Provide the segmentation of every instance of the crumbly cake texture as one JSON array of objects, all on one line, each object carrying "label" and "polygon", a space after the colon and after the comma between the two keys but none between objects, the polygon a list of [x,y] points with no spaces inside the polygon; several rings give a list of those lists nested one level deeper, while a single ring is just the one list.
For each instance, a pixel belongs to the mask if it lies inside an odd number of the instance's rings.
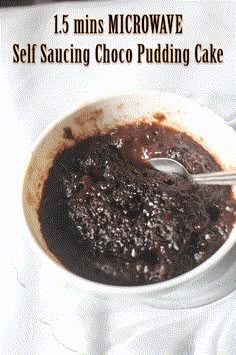
[{"label": "crumbly cake texture", "polygon": [[[87,279],[107,284],[122,285],[143,285],[167,280],[189,271],[209,258],[227,239],[233,226],[236,214],[236,203],[232,196],[231,187],[193,185],[180,176],[161,173],[154,170],[145,162],[148,158],[167,157],[180,161],[192,173],[210,172],[220,170],[219,166],[210,154],[185,133],[161,125],[144,123],[119,127],[106,134],[90,137],[58,153],[46,181],[38,213],[43,235],[49,248],[67,269]],[[74,138],[67,126],[64,132],[70,140]]]}]

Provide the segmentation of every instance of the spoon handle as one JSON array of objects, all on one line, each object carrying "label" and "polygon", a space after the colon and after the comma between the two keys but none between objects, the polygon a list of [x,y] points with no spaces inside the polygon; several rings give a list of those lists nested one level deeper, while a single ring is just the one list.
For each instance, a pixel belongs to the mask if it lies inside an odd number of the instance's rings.
[{"label": "spoon handle", "polygon": [[199,184],[218,185],[232,185],[236,184],[236,170],[232,171],[224,171],[209,173],[197,174],[193,174],[192,177],[192,181],[195,183]]}]

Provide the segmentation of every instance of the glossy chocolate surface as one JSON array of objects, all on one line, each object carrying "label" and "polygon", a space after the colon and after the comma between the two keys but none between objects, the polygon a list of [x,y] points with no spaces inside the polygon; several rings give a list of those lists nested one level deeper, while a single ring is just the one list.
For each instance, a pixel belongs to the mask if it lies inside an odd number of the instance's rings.
[{"label": "glossy chocolate surface", "polygon": [[[45,184],[39,212],[39,217],[43,234],[49,248],[54,253],[64,266],[76,274],[101,283],[120,285],[141,285],[163,281],[187,272],[206,260],[221,246],[228,237],[234,223],[236,212],[236,203],[232,196],[230,187],[208,186],[193,185],[179,176],[160,173],[150,168],[144,161],[150,158],[157,157],[169,157],[179,160],[192,173],[215,171],[220,169],[214,158],[188,135],[161,125],[139,124],[129,125],[112,130],[109,134],[91,137],[75,143],[75,145],[58,153]],[[64,138],[74,139],[69,127],[64,128]]]}]

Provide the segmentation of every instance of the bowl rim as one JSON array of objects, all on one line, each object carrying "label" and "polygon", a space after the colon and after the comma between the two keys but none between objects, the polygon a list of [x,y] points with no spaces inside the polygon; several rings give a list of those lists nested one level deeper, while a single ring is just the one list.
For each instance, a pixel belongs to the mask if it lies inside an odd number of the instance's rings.
[{"label": "bowl rim", "polygon": [[37,240],[32,234],[28,225],[24,209],[23,200],[24,183],[27,170],[31,161],[33,153],[37,148],[41,142],[56,125],[60,122],[67,119],[88,106],[105,102],[105,101],[124,97],[145,96],[156,95],[160,94],[174,97],[188,103],[193,104],[215,116],[217,120],[219,120],[236,133],[233,128],[228,126],[224,119],[205,106],[203,106],[194,100],[176,93],[158,90],[139,90],[137,91],[128,91],[124,93],[110,94],[96,97],[82,102],[72,111],[65,113],[54,120],[39,134],[35,141],[31,146],[31,151],[26,161],[24,168],[20,192],[21,212],[24,223],[23,230],[23,236],[29,245],[39,256],[43,263],[48,261],[50,265],[67,283],[71,282],[76,287],[84,291],[98,293],[104,295],[113,295],[117,294],[130,295],[138,295],[152,293],[165,290],[173,289],[188,282],[204,275],[208,271],[218,264],[221,260],[232,248],[236,243],[236,221],[228,238],[218,250],[204,262],[193,269],[185,273],[171,279],[165,281],[144,285],[128,286],[124,286],[105,284],[90,280],[75,274],[51,258],[43,249]]}]

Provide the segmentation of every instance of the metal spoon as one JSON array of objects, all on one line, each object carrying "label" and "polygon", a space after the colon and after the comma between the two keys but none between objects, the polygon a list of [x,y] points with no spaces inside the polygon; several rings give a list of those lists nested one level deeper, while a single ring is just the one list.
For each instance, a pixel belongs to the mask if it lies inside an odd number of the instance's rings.
[{"label": "metal spoon", "polygon": [[169,174],[177,174],[183,177],[193,183],[199,184],[220,185],[232,185],[236,184],[236,169],[233,171],[222,171],[209,173],[195,174],[190,174],[184,166],[176,160],[168,158],[154,158],[148,160],[152,167],[159,171]]}]

